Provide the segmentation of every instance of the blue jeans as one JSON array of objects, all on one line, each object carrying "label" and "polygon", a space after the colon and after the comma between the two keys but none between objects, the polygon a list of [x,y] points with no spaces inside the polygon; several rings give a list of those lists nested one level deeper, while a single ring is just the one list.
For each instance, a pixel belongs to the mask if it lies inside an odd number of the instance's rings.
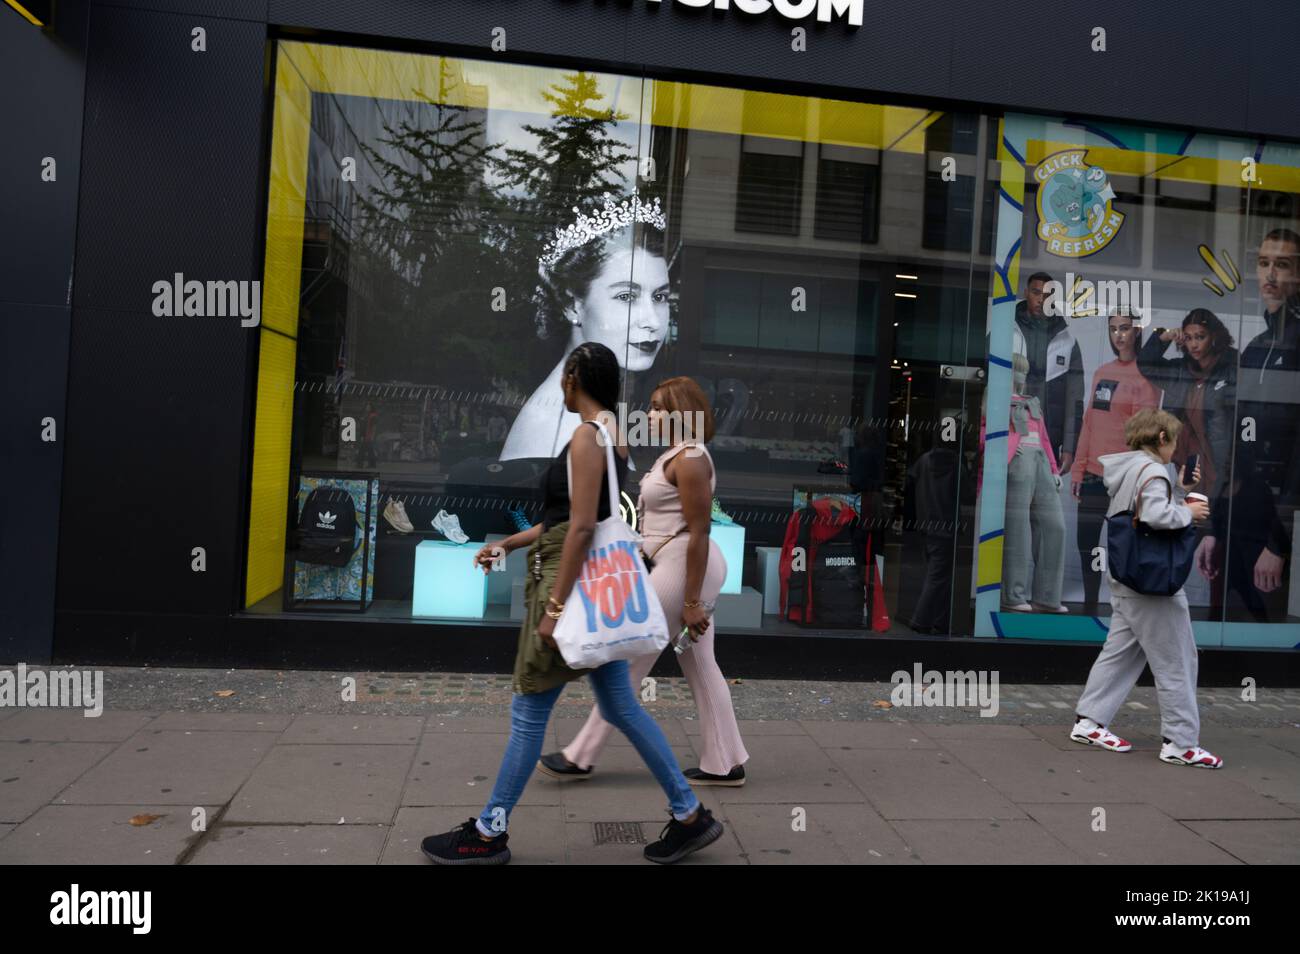
[{"label": "blue jeans", "polygon": [[[700,803],[681,771],[661,729],[639,704],[631,687],[627,661],[617,660],[595,669],[589,675],[602,717],[629,738],[668,797],[674,819],[684,820],[698,808]],[[542,752],[545,730],[554,706],[563,690],[562,685],[541,693],[514,695],[511,710],[512,722],[510,739],[490,798],[479,818],[478,827],[483,834],[491,836],[506,830],[510,813],[520,798]]]}]

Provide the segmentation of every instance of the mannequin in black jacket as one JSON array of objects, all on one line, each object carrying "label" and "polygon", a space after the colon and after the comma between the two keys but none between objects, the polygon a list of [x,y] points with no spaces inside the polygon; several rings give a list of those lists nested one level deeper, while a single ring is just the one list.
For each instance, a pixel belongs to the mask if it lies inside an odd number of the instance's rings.
[{"label": "mannequin in black jacket", "polygon": [[[1227,526],[1215,526],[1215,534],[1204,538],[1197,551],[1196,564],[1206,578],[1214,580],[1227,562],[1239,568],[1224,584],[1241,595],[1254,620],[1281,623],[1286,617],[1294,512],[1300,500],[1300,333],[1300,235],[1288,229],[1274,229],[1264,237],[1257,256],[1256,271],[1267,330],[1253,338],[1241,354],[1238,373],[1238,415],[1233,508]],[[1236,499],[1249,492],[1268,495],[1269,501]],[[1239,553],[1225,554],[1221,537],[1228,534],[1228,548]],[[1263,520],[1266,526],[1250,526],[1251,519]]]}]

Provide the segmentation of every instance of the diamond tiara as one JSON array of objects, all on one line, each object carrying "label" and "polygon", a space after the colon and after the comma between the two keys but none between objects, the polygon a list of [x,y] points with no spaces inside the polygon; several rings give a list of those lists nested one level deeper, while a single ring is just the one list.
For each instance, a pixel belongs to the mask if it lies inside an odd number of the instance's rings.
[{"label": "diamond tiara", "polygon": [[660,207],[660,199],[656,197],[648,203],[641,200],[636,191],[619,205],[611,193],[603,193],[603,207],[590,216],[581,212],[576,205],[572,211],[577,214],[576,220],[566,228],[557,228],[553,239],[545,245],[538,263],[544,267],[550,267],[568,252],[604,234],[622,229],[636,222],[644,222],[661,231],[666,230],[666,217]]}]

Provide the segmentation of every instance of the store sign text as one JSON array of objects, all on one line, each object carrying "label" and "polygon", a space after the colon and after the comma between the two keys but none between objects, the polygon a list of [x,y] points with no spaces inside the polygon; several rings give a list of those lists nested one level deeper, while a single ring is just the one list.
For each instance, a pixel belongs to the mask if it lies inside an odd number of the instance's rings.
[{"label": "store sign text", "polygon": [[[698,8],[712,7],[719,10],[734,8],[744,13],[758,15],[774,11],[785,18],[795,20],[805,19],[815,14],[817,21],[827,23],[838,17],[846,19],[850,26],[860,27],[863,21],[863,0],[672,0],[681,5]],[[658,4],[664,0],[647,0],[647,2]]]}]

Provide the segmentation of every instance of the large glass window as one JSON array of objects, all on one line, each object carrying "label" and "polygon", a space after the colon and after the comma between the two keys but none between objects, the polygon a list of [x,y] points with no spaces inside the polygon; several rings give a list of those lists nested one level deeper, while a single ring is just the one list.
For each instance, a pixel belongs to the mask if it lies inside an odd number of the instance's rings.
[{"label": "large glass window", "polygon": [[[681,374],[699,383],[715,416],[716,511],[712,530],[730,570],[716,618],[723,633],[869,636],[894,632],[1102,639],[1108,610],[1106,583],[1091,566],[1100,536],[1097,457],[1111,451],[1124,409],[1148,400],[1182,415],[1218,501],[1206,573],[1189,587],[1202,641],[1282,646],[1298,599],[1289,569],[1295,501],[1296,338],[1296,151],[1215,137],[786,95],[587,71],[284,41],[278,44],[247,599],[251,611],[320,610],[438,621],[505,623],[522,617],[523,551],[486,576],[471,566],[473,552],[541,519],[541,477],[578,422],[563,406],[558,374],[567,355],[585,340],[610,346],[622,367],[619,402],[625,420],[646,410],[656,385]],[[1175,334],[1199,308],[1223,325],[1213,366],[1190,366]],[[1143,289],[1129,331],[1115,330],[1098,282]],[[624,518],[635,522],[637,489],[664,447],[633,442]],[[1008,434],[1026,429],[1052,457],[1041,474],[1008,452]],[[1042,319],[1037,298],[1046,280],[1061,281],[1070,317]],[[1270,191],[1240,177],[1246,155]],[[1251,624],[1231,636],[1225,620]]]},{"label": "large glass window", "polygon": [[[247,601],[257,611],[328,609],[403,617],[504,621],[521,615],[522,552],[485,580],[469,563],[474,549],[539,521],[542,474],[578,423],[562,406],[558,371],[569,352],[584,340],[606,343],[621,360],[624,413],[644,411],[658,382],[683,374],[700,384],[716,418],[717,512],[711,533],[725,552],[730,573],[716,614],[725,631],[803,633],[972,632],[970,579],[983,317],[990,263],[971,258],[987,183],[977,160],[991,151],[994,123],[979,116],[674,83],[583,71],[285,42],[279,45],[266,282],[270,309],[264,331]],[[602,212],[609,208],[656,211],[557,251],[556,233]],[[632,521],[637,484],[663,448],[635,446],[625,515]]]},{"label": "large glass window", "polygon": [[1173,467],[1197,461],[1213,516],[1201,532],[1196,567],[1186,585],[1198,642],[1204,645],[1294,646],[1300,636],[1300,590],[1290,569],[1297,497],[1297,369],[1300,243],[1294,198],[1300,186],[1296,148],[1228,137],[1008,115],[1002,147],[1004,182],[998,225],[998,292],[991,314],[991,434],[1000,431],[986,453],[980,570],[983,583],[976,631],[1028,637],[1094,639],[1110,615],[1105,520],[1110,499],[1103,476],[1107,456],[1125,453],[1124,422],[1142,408],[1163,408],[1180,422]]}]

